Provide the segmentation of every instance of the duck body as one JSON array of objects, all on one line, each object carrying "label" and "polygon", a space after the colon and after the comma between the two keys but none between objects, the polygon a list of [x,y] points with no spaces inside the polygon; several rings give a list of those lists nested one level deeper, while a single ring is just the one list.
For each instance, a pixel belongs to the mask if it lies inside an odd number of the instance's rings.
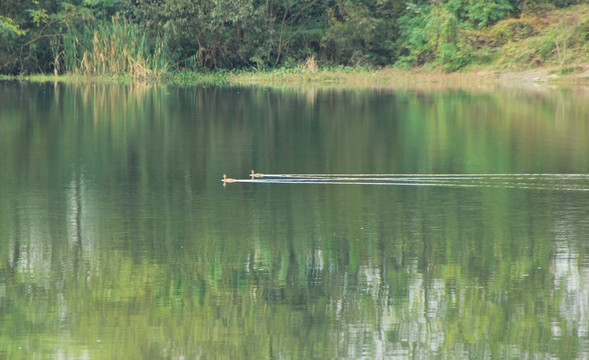
[{"label": "duck body", "polygon": [[252,180],[257,177],[263,177],[263,174],[261,173],[255,173],[254,170],[251,170],[251,176]]},{"label": "duck body", "polygon": [[230,183],[235,182],[235,179],[231,178],[227,178],[226,174],[223,175],[223,180],[224,184],[226,183]]}]

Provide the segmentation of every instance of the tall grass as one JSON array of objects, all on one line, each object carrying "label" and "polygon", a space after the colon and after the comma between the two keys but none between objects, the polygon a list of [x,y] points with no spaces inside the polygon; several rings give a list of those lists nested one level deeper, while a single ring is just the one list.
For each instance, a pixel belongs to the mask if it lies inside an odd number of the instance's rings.
[{"label": "tall grass", "polygon": [[145,33],[140,32],[137,25],[119,16],[114,16],[111,21],[101,26],[87,26],[81,29],[71,29],[63,38],[63,51],[60,57],[55,56],[62,59],[63,66],[59,66],[69,73],[84,75],[126,75],[139,79],[156,77],[168,71],[170,63],[165,38],[158,35],[151,45]]}]

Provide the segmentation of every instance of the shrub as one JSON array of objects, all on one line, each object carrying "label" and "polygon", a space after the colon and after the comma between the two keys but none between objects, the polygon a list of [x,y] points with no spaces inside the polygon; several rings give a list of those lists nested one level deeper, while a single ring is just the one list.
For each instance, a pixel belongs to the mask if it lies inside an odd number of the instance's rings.
[{"label": "shrub", "polygon": [[519,41],[530,37],[535,36],[539,33],[530,20],[526,19],[507,19],[496,24],[490,34],[495,45],[503,45],[510,41]]}]

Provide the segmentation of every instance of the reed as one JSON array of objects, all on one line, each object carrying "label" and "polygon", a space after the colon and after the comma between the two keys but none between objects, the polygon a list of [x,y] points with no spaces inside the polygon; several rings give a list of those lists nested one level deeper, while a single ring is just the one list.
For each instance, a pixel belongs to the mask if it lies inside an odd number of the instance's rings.
[{"label": "reed", "polygon": [[133,78],[140,79],[154,78],[168,71],[169,67],[169,58],[165,38],[157,36],[152,47],[149,46],[146,35],[140,31],[137,25],[117,15],[113,17],[111,21],[104,26],[86,27],[80,30],[75,28],[68,31],[63,40],[63,68],[69,73],[89,76],[104,75],[127,75]]}]

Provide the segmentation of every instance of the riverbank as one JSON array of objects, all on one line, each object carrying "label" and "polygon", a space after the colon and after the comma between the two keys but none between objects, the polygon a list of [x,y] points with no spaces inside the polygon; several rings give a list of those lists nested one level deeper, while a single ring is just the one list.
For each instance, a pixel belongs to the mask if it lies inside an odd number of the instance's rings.
[{"label": "riverbank", "polygon": [[501,69],[493,67],[479,67],[457,72],[448,73],[436,68],[424,68],[407,69],[388,67],[377,69],[346,67],[311,69],[303,67],[274,69],[269,71],[235,71],[173,72],[157,78],[139,80],[126,75],[100,76],[64,75],[57,76],[44,74],[10,77],[3,75],[0,79],[39,82],[65,82],[69,83],[86,82],[115,83],[159,83],[183,86],[257,86],[287,88],[303,88],[307,87],[328,88],[396,88],[419,87],[443,87],[458,88],[498,84],[516,86],[545,85],[589,86],[589,64],[566,67],[558,66],[547,66],[519,71]]},{"label": "riverbank", "polygon": [[[217,30],[214,20],[209,24],[201,19],[184,19],[175,25],[159,23],[161,19],[184,18],[184,9],[174,16],[161,4],[150,8],[146,17],[134,16],[127,18],[123,14],[139,14],[143,5],[127,3],[127,10],[78,7],[77,11],[95,14],[73,26],[68,19],[75,16],[60,12],[52,14],[23,7],[9,16],[3,13],[5,42],[0,58],[0,72],[29,74],[35,72],[84,75],[59,77],[59,81],[156,82],[183,84],[257,85],[279,87],[319,86],[324,87],[381,87],[441,84],[456,85],[500,82],[515,83],[587,83],[589,76],[589,4],[566,5],[560,1],[527,2],[501,9],[489,5],[487,13],[471,2],[462,9],[448,3],[396,6],[387,10],[359,2],[353,11],[342,4],[309,10],[307,14],[287,15],[288,9],[270,10],[260,2],[250,2],[251,8],[259,8],[261,17],[252,18],[250,9],[242,21],[232,20]],[[35,81],[37,76],[18,77]],[[217,40],[205,39],[212,32]],[[196,42],[191,40],[196,34],[201,38]],[[55,78],[40,76],[41,81]],[[194,3],[196,13],[200,5]],[[300,22],[305,17],[313,20]],[[31,16],[40,18],[31,22]],[[211,10],[202,8],[203,14]]]},{"label": "riverbank", "polygon": [[382,88],[409,87],[470,87],[480,85],[502,84],[507,85],[537,85],[541,84],[558,85],[573,85],[580,86],[589,85],[589,65],[580,65],[568,68],[549,66],[519,71],[501,69],[493,67],[478,67],[463,71],[449,73],[437,68],[426,68],[406,69],[391,67],[370,70],[364,69],[331,69],[313,71],[306,69],[291,71],[280,70],[267,72],[244,72],[228,75],[227,80],[230,84],[245,85],[259,85],[277,87],[295,87],[316,86],[321,87]]}]

